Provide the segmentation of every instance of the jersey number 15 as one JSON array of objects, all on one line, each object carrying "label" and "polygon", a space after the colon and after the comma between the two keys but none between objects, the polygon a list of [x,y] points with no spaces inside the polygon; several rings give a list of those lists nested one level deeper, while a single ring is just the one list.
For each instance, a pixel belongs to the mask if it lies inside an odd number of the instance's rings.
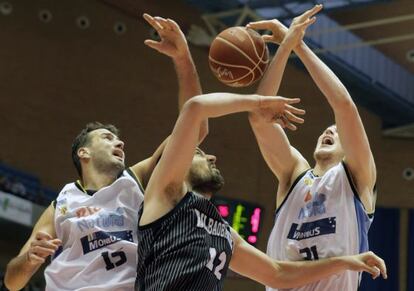
[{"label": "jersey number 15", "polygon": [[[106,270],[108,271],[113,269],[123,264],[127,261],[127,258],[125,252],[121,251],[118,251],[110,253],[106,251],[101,253],[102,256],[106,265]],[[120,258],[116,260],[114,259],[118,257]],[[111,259],[112,257],[112,261]]]}]

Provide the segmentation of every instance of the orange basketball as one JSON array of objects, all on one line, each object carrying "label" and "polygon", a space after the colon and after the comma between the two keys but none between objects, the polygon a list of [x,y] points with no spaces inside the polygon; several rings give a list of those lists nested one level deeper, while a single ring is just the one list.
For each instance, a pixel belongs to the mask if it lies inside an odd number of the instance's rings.
[{"label": "orange basketball", "polygon": [[243,27],[231,27],[221,32],[213,41],[210,47],[209,56],[209,65],[215,76],[223,83],[229,86],[236,87],[243,87],[251,85],[262,77],[267,67],[269,60],[269,54],[267,46],[259,34],[254,30]]}]

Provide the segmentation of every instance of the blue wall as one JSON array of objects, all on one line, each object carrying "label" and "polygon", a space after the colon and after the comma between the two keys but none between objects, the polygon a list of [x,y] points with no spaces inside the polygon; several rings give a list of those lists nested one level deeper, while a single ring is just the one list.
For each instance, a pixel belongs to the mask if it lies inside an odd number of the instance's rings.
[{"label": "blue wall", "polygon": [[388,277],[387,281],[381,278],[374,280],[368,275],[365,272],[362,279],[361,285],[359,290],[364,291],[398,291],[399,287],[399,238],[399,209],[377,208],[376,211],[374,221],[369,232],[369,237],[370,249],[385,260],[387,265]]}]

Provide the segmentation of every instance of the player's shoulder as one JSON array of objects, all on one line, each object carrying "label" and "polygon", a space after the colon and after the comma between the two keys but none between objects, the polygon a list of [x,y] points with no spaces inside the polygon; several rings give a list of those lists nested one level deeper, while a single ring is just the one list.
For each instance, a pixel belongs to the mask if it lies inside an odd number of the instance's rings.
[{"label": "player's shoulder", "polygon": [[121,176],[131,178],[138,186],[143,193],[144,193],[144,189],[145,190],[141,181],[141,180],[133,168],[134,167],[128,167],[123,171]]}]

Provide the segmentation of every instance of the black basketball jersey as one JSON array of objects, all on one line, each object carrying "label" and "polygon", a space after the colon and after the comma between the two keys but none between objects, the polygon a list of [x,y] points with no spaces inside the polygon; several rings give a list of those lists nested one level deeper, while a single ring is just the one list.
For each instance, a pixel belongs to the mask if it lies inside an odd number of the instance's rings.
[{"label": "black basketball jersey", "polygon": [[[147,225],[138,227],[138,257],[136,290],[145,291],[168,291],[176,290],[185,291],[222,290],[224,280],[232,254],[233,244],[230,227],[222,218],[213,204],[207,199],[189,191],[175,208],[159,219]],[[140,209],[139,217],[141,217],[144,205]]]}]

